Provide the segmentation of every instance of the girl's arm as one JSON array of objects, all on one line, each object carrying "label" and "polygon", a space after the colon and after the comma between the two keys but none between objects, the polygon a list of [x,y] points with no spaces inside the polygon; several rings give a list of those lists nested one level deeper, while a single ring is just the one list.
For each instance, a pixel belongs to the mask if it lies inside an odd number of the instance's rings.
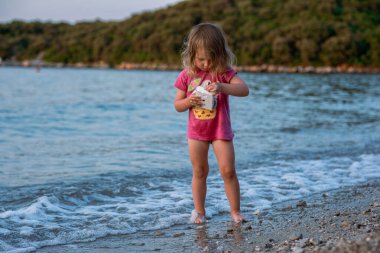
[{"label": "girl's arm", "polygon": [[222,83],[214,83],[210,84],[207,88],[208,91],[215,94],[221,92],[229,95],[242,97],[250,95],[249,94],[249,90],[247,85],[246,84],[239,76],[236,75],[231,79],[230,84]]},{"label": "girl's arm", "polygon": [[177,92],[175,97],[174,106],[177,112],[183,112],[187,110],[193,106],[202,106],[201,97],[197,96],[194,94],[193,94],[188,97],[186,97],[186,93],[184,91],[177,89]]}]

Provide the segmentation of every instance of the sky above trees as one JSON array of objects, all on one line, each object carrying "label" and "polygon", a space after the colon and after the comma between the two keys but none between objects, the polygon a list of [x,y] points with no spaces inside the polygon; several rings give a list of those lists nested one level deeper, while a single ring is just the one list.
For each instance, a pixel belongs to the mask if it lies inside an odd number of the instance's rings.
[{"label": "sky above trees", "polygon": [[64,22],[75,23],[81,21],[92,21],[99,19],[103,21],[120,20],[130,17],[132,14],[164,8],[175,3],[180,2],[180,0],[94,0],[0,0],[0,23],[10,22],[15,19],[25,21],[41,21]]}]

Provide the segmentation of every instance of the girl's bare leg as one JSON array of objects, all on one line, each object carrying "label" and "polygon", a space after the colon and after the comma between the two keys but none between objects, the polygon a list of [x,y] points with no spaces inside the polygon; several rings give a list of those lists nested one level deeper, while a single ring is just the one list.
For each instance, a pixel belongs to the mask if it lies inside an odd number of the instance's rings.
[{"label": "girl's bare leg", "polygon": [[206,197],[207,187],[206,181],[209,170],[208,159],[209,141],[201,141],[189,139],[188,142],[189,149],[190,159],[192,163],[193,171],[192,184],[192,188],[193,198],[195,210],[199,215],[199,219],[195,219],[193,223],[202,223],[204,219],[205,215],[205,201]]},{"label": "girl's bare leg", "polygon": [[221,175],[224,181],[225,192],[229,201],[230,205],[230,210],[232,219],[237,223],[238,223],[244,220],[243,216],[240,212],[240,188],[238,179],[235,168],[235,156],[233,142],[224,140],[214,140],[213,145],[214,151],[217,159]]}]

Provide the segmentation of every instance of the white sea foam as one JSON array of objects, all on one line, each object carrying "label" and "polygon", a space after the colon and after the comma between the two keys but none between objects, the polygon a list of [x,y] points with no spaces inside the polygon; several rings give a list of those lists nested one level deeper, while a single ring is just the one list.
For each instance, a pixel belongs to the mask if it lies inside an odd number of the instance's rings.
[{"label": "white sea foam", "polygon": [[[257,168],[253,176],[248,170],[243,172],[240,180],[242,188],[242,196],[255,202],[256,206],[262,208],[262,200],[270,199],[272,203],[280,201],[302,197],[307,195],[332,189],[347,185],[351,185],[366,181],[374,177],[379,177],[380,165],[380,155],[361,155],[355,159],[347,157],[332,158],[324,160],[304,160],[291,162],[287,161],[282,161],[274,162],[274,165],[261,167]],[[260,195],[262,199],[256,199]]]},{"label": "white sea foam", "polygon": [[359,178],[359,179],[363,177],[363,173],[364,171],[365,175],[366,178],[379,177],[380,173],[380,155],[368,154],[370,155],[366,154],[365,155],[361,155],[359,160],[352,163],[352,165],[348,168],[349,174],[350,172],[350,177],[355,178]]},{"label": "white sea foam", "polygon": [[9,235],[11,231],[9,229],[1,228],[0,226],[0,235],[6,236],[4,235]]}]

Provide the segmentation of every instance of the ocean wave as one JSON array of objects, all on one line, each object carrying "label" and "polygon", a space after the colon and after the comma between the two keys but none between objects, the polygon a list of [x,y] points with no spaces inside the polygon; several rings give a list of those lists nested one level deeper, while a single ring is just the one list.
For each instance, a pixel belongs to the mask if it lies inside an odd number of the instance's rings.
[{"label": "ocean wave", "polygon": [[[37,249],[44,246],[91,241],[109,235],[116,235],[132,233],[143,230],[153,230],[165,228],[178,224],[185,224],[189,222],[190,214],[193,207],[191,194],[190,177],[182,179],[176,178],[174,174],[167,178],[141,177],[137,176],[131,177],[126,176],[121,179],[119,173],[96,177],[89,188],[89,182],[79,182],[75,185],[62,186],[55,194],[44,195],[37,198],[32,203],[18,209],[0,212],[0,234],[5,235],[7,239],[0,239],[0,249],[5,251],[14,250],[26,250]],[[277,161],[270,166],[263,166],[239,170],[242,198],[242,210],[250,216],[259,210],[268,208],[275,203],[337,188],[346,185],[353,185],[378,176],[380,158],[380,154],[363,154],[355,158],[345,157],[334,157],[324,160],[283,160]],[[208,181],[208,193],[206,205],[207,218],[229,211],[229,205],[223,190],[223,183],[218,172],[214,171],[210,173]],[[114,185],[104,185],[104,182],[112,180]],[[83,191],[84,186],[89,190]]]}]

